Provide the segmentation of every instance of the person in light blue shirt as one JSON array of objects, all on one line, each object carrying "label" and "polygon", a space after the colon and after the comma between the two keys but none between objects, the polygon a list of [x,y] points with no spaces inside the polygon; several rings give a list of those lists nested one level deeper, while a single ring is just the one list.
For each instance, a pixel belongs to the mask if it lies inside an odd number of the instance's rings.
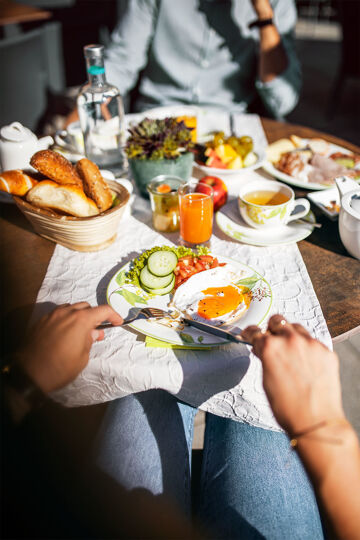
[{"label": "person in light blue shirt", "polygon": [[106,68],[108,80],[119,88],[124,97],[136,86],[137,96],[133,109],[141,111],[157,106],[180,104],[191,104],[221,107],[232,112],[246,112],[259,97],[268,114],[276,118],[281,118],[292,110],[298,101],[301,84],[301,69],[295,52],[292,32],[296,21],[296,9],[293,0],[120,0],[120,20],[113,33],[106,54]]}]

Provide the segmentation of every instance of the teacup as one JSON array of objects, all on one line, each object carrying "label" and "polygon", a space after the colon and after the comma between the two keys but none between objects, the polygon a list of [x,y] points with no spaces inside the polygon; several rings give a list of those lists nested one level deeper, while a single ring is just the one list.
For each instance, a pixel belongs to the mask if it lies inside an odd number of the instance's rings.
[{"label": "teacup", "polygon": [[288,186],[279,182],[259,179],[248,183],[244,185],[240,188],[238,199],[239,210],[242,218],[249,225],[257,229],[267,229],[280,227],[285,225],[292,221],[306,216],[310,209],[310,202],[306,199],[295,199],[294,191]]},{"label": "teacup", "polygon": [[56,133],[55,138],[55,142],[60,146],[67,146],[73,149],[73,151],[80,154],[84,154],[84,142],[80,124],[79,122],[72,122],[67,126],[66,130],[60,131]]}]

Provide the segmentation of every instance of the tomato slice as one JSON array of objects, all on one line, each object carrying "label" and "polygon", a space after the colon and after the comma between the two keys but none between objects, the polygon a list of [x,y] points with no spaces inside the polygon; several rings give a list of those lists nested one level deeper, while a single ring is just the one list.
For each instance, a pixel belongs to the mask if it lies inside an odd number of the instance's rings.
[{"label": "tomato slice", "polygon": [[211,268],[215,268],[219,266],[225,266],[226,263],[219,263],[218,259],[210,255],[202,255],[198,257],[186,256],[179,258],[177,266],[174,271],[175,277],[175,289],[188,280],[191,276],[195,274]]},{"label": "tomato slice", "polygon": [[178,263],[182,263],[186,265],[192,264],[193,260],[193,257],[191,256],[185,256],[178,259]]}]

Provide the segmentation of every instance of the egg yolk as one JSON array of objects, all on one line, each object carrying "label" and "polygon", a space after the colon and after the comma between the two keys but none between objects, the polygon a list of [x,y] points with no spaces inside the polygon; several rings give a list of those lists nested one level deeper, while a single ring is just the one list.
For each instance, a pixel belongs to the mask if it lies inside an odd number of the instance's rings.
[{"label": "egg yolk", "polygon": [[245,304],[248,308],[250,301],[250,291],[243,293],[239,288],[232,285],[230,285],[223,287],[211,287],[201,292],[206,296],[199,301],[197,314],[206,319],[211,319],[220,317],[236,309],[243,300]]}]

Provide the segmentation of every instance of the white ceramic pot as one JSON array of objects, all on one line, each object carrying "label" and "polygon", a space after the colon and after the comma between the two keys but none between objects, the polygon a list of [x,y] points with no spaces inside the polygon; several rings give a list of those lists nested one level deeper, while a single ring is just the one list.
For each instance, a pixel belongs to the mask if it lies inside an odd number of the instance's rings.
[{"label": "white ceramic pot", "polygon": [[13,122],[11,125],[2,127],[0,131],[0,161],[2,170],[25,169],[30,167],[30,159],[35,152],[46,149],[54,142],[52,137],[48,136],[38,139],[35,134],[18,122]]},{"label": "white ceramic pot", "polygon": [[357,259],[360,259],[360,186],[352,179],[345,177],[340,177],[335,179],[335,181],[340,193],[340,197],[341,205],[339,217],[339,231],[341,240],[348,252]]}]

